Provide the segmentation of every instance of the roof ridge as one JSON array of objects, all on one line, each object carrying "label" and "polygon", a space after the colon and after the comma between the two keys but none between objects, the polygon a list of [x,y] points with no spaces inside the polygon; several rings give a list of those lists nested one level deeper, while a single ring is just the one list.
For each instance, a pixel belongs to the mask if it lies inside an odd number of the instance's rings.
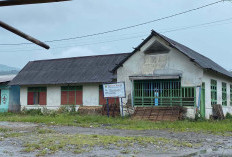
[{"label": "roof ridge", "polygon": [[171,39],[168,37],[164,35],[157,33],[160,35],[168,39],[173,42],[176,42],[172,44],[175,44],[176,43],[188,49],[201,56],[202,57],[203,57],[208,60],[215,63],[216,65],[220,67],[229,72],[229,71],[217,63],[213,60],[206,56],[196,51],[191,48],[189,48],[189,47],[178,42],[172,39]]},{"label": "roof ridge", "polygon": [[[187,56],[191,58],[193,57],[190,55],[188,55],[180,49],[177,47],[175,46],[179,46],[178,45],[185,48],[186,49],[187,49],[198,55],[206,60],[207,60],[212,63],[219,68],[221,69],[219,70],[217,70],[212,67],[209,67],[209,69],[211,69],[223,74],[228,76],[231,77],[232,77],[231,73],[230,75],[229,72],[229,71],[211,59],[209,57],[205,56],[202,54],[182,44],[178,42],[163,35],[153,30],[152,29],[152,33],[158,34],[160,36],[165,40],[171,44],[175,47],[180,51],[187,55]],[[200,65],[199,61],[196,61],[203,69],[208,69],[208,67],[204,67],[204,66],[202,67],[202,65]],[[225,71],[227,73],[223,73],[221,70]],[[194,58],[195,61],[197,58]]]},{"label": "roof ridge", "polygon": [[98,57],[108,56],[119,55],[124,55],[132,53],[130,52],[128,53],[119,53],[109,54],[95,55],[85,56],[73,57],[61,58],[47,59],[37,60],[31,61],[29,62],[33,62],[48,61],[52,61],[61,60],[76,59],[83,58]]}]

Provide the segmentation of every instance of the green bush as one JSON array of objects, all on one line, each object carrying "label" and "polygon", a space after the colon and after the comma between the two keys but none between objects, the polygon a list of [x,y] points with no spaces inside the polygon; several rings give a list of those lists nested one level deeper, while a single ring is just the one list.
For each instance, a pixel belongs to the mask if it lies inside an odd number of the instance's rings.
[{"label": "green bush", "polygon": [[50,110],[45,107],[42,108],[44,109],[26,109],[25,107],[21,110],[20,114],[25,115],[41,115],[55,117],[60,114],[66,114],[75,115],[77,114],[76,107],[75,105],[70,105],[72,106],[62,106],[57,110]]},{"label": "green bush", "polygon": [[76,107],[75,105],[69,105],[71,106],[66,105],[68,106],[62,106],[55,112],[58,114],[67,114],[76,115],[77,114]]},{"label": "green bush", "polygon": [[55,117],[59,114],[56,113],[58,112],[54,110],[50,110],[45,107],[44,107],[42,113],[44,114],[42,115],[48,116]]},{"label": "green bush", "polygon": [[227,113],[225,117],[227,119],[232,119],[232,114],[228,113]]},{"label": "green bush", "polygon": [[69,106],[63,106],[59,107],[59,108],[56,112],[59,114],[69,113]]},{"label": "green bush", "polygon": [[21,112],[21,114],[30,115],[43,115],[42,110],[40,109],[29,109],[23,108]]}]

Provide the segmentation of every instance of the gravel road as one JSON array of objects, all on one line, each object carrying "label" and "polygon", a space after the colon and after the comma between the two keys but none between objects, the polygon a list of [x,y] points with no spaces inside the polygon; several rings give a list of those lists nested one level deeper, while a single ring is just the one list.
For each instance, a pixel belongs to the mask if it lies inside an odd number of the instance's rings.
[{"label": "gravel road", "polygon": [[[103,126],[99,128],[87,128],[72,126],[49,126],[42,124],[27,123],[13,122],[0,122],[0,128],[5,129],[10,129],[11,134],[20,133],[25,133],[25,135],[20,137],[12,136],[6,137],[7,131],[3,130],[0,134],[1,139],[0,142],[0,156],[25,156],[25,157],[38,155],[36,151],[27,152],[23,151],[25,143],[30,142],[25,140],[27,136],[34,137],[38,136],[33,132],[39,129],[43,129],[50,130],[55,133],[61,135],[73,135],[77,134],[86,135],[111,135],[123,137],[149,137],[160,138],[170,140],[170,144],[169,142],[164,145],[155,144],[157,145],[149,144],[145,145],[147,146],[142,146],[136,143],[132,146],[127,147],[121,146],[109,145],[108,147],[98,146],[94,146],[91,150],[76,154],[68,150],[62,149],[52,154],[45,154],[45,156],[60,157],[66,156],[67,157],[78,156],[83,157],[87,156],[91,157],[112,156],[136,156],[140,157],[159,156],[163,157],[170,156],[182,156],[186,157],[195,156],[200,156],[204,157],[213,156],[232,156],[232,136],[226,136],[203,133],[189,132],[174,132],[167,130],[130,130],[108,129]],[[179,144],[173,145],[172,141],[177,141],[192,144],[189,146]]]}]

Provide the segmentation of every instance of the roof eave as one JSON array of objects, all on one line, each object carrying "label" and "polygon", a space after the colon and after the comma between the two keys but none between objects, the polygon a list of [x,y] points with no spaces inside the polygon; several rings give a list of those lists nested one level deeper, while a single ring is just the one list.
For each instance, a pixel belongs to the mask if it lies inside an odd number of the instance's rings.
[{"label": "roof eave", "polygon": [[204,68],[205,71],[210,71],[218,74],[226,77],[230,79],[232,79],[232,76],[227,75],[217,71],[210,68]]}]

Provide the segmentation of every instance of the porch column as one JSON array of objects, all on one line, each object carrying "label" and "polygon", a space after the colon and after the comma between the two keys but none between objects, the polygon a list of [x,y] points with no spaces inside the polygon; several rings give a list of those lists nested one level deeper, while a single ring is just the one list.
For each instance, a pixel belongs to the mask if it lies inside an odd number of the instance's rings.
[{"label": "porch column", "polygon": [[131,104],[133,108],[134,106],[134,80],[131,80]]}]

